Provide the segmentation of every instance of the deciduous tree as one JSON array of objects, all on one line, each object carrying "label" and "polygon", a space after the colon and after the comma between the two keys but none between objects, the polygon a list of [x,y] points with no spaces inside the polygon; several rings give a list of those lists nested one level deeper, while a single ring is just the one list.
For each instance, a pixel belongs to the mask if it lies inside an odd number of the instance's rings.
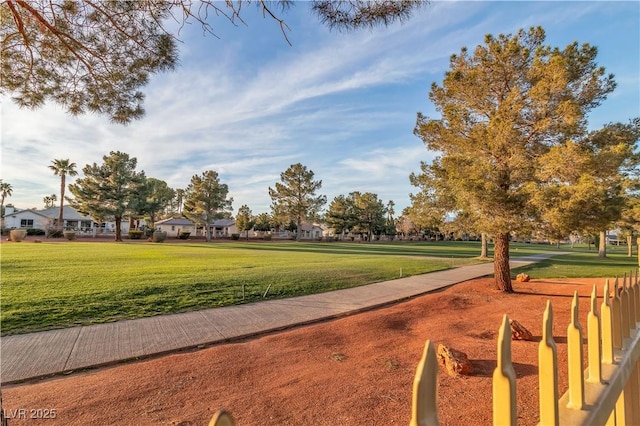
[{"label": "deciduous tree", "polygon": [[316,195],[316,192],[320,190],[322,186],[322,180],[315,181],[313,171],[307,169],[307,167],[298,163],[290,166],[285,172],[281,173],[281,182],[276,183],[274,188],[269,187],[269,194],[272,200],[272,208],[274,216],[285,217],[295,221],[297,229],[297,240],[300,241],[301,231],[301,225],[304,220],[318,214],[319,210],[326,204],[326,196],[322,195]]},{"label": "deciduous tree", "polygon": [[254,230],[261,232],[270,232],[273,226],[273,221],[271,216],[267,213],[262,213],[254,217]]},{"label": "deciduous tree", "polygon": [[552,239],[561,240],[574,231],[600,234],[599,257],[606,257],[605,230],[621,219],[626,204],[633,186],[637,184],[637,173],[638,157],[635,152],[640,133],[640,119],[636,119],[627,124],[617,123],[607,125],[582,137],[554,146],[545,154],[541,156],[541,167],[538,171],[536,181],[530,184],[533,193],[532,202],[539,216],[540,228]]},{"label": "deciduous tree", "polygon": [[137,159],[119,151],[112,151],[109,155],[103,157],[103,164],[99,165],[95,163],[91,165],[87,164],[82,171],[85,177],[77,179],[75,183],[68,187],[74,198],[69,200],[71,205],[80,212],[90,216],[98,223],[111,219],[115,220],[116,230],[115,241],[122,241],[121,228],[122,217],[131,212],[132,206],[140,186],[145,180],[144,172],[136,172]]},{"label": "deciduous tree", "polygon": [[195,223],[205,227],[205,233],[207,242],[211,241],[211,221],[220,216],[220,214],[231,210],[233,199],[227,198],[229,190],[228,185],[220,183],[218,172],[211,170],[207,170],[201,175],[194,175],[184,193],[184,203],[183,214]]},{"label": "deciduous tree", "polygon": [[[251,0],[241,0],[221,2],[210,0],[139,0],[133,1],[59,0],[7,0],[0,3],[0,31],[2,66],[0,85],[0,93],[11,95],[16,103],[22,107],[37,108],[49,100],[62,105],[73,115],[91,112],[108,115],[113,122],[126,123],[144,116],[143,95],[140,89],[148,83],[151,75],[174,68],[178,62],[177,33],[169,29],[168,22],[179,22],[182,26],[194,23],[202,25],[203,30],[215,36],[214,17],[228,19],[233,25],[244,24],[242,14]],[[346,1],[315,1],[310,3],[312,9],[323,23],[333,28],[348,29],[374,26],[408,18],[425,0],[380,0],[376,1],[350,0]],[[295,3],[287,0],[272,2],[257,0],[253,3],[263,15],[274,19],[286,39],[289,28],[282,17],[283,12]]]},{"label": "deciduous tree", "polygon": [[238,230],[241,233],[246,231],[246,236],[247,242],[249,239],[249,230],[254,226],[254,222],[251,209],[246,205],[242,205],[239,209],[235,219],[235,223]]},{"label": "deciduous tree", "polygon": [[536,173],[542,167],[541,158],[553,147],[585,133],[587,112],[597,106],[616,87],[613,77],[595,63],[597,48],[575,42],[562,49],[546,46],[543,28],[537,27],[511,35],[486,36],[484,44],[478,46],[471,52],[464,48],[450,59],[450,70],[446,72],[442,87],[433,82],[429,97],[442,117],[428,118],[419,113],[414,133],[424,141],[427,148],[441,154],[429,165],[422,165],[424,186],[431,189],[436,200],[453,203],[460,210],[472,213],[477,220],[479,229],[494,236],[494,274],[496,285],[503,292],[512,292],[509,262],[509,233],[531,227],[531,218],[535,216],[530,201],[533,195],[530,183],[537,181]]}]

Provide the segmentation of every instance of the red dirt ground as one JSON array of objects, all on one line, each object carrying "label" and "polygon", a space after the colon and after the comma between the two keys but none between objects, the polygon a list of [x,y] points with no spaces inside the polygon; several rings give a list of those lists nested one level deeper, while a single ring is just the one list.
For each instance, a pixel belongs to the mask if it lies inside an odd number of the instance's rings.
[{"label": "red dirt ground", "polygon": [[219,408],[230,409],[238,425],[407,425],[410,419],[412,380],[426,340],[442,343],[467,353],[475,368],[473,376],[451,378],[440,368],[438,393],[439,417],[443,425],[491,425],[491,406],[492,372],[495,367],[497,334],[504,312],[533,332],[535,342],[513,341],[513,357],[517,378],[518,424],[533,425],[538,422],[537,351],[546,300],[551,299],[554,311],[554,333],[558,348],[560,395],[566,390],[566,331],[573,291],[581,295],[580,318],[584,329],[592,284],[597,284],[601,296],[604,279],[543,280],[514,284],[516,294],[506,295],[493,289],[491,279],[483,278],[456,285],[445,290],[388,307],[239,342],[69,375],[41,381],[2,387],[4,412],[24,408],[28,416],[32,410],[55,409],[56,418],[48,420],[11,420],[9,425],[205,425]]}]

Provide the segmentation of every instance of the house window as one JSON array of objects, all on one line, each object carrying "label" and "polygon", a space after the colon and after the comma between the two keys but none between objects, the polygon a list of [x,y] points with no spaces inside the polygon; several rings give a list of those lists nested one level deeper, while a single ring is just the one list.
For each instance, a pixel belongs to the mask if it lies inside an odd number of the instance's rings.
[{"label": "house window", "polygon": [[23,228],[33,228],[34,223],[33,219],[21,219],[21,223],[20,227]]},{"label": "house window", "polygon": [[172,225],[171,228],[172,231],[175,231],[175,225]]}]

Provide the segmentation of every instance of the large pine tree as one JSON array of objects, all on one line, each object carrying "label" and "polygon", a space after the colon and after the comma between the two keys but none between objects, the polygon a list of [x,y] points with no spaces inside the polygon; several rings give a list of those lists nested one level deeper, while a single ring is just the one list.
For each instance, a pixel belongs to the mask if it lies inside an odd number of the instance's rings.
[{"label": "large pine tree", "polygon": [[211,240],[211,221],[219,217],[225,212],[230,211],[233,199],[227,198],[229,190],[228,185],[220,183],[219,176],[216,171],[209,170],[200,175],[194,175],[184,194],[184,203],[183,214],[195,223],[205,227],[205,233],[207,242]]},{"label": "large pine tree", "polygon": [[322,186],[322,180],[314,181],[314,172],[308,169],[299,162],[290,166],[285,172],[281,173],[281,182],[276,183],[274,188],[269,187],[269,193],[273,202],[272,205],[273,215],[287,222],[292,220],[296,223],[297,229],[297,239],[299,242],[301,235],[301,226],[303,221],[314,217],[326,202],[326,196],[322,195],[316,195],[316,192],[320,190]]},{"label": "large pine tree", "polygon": [[137,158],[131,158],[128,154],[118,151],[112,151],[109,155],[103,157],[103,164],[99,165],[94,163],[83,168],[84,177],[76,180],[76,182],[68,187],[74,198],[70,200],[70,205],[80,212],[90,216],[97,222],[103,222],[107,220],[114,220],[116,225],[115,241],[122,241],[121,228],[122,217],[130,213],[137,193],[144,182],[145,178],[144,172],[136,172]]},{"label": "large pine tree", "polygon": [[537,27],[512,35],[486,36],[485,43],[476,47],[472,52],[464,48],[450,59],[450,70],[446,72],[442,85],[433,83],[429,97],[442,117],[432,119],[419,114],[414,133],[423,140],[427,148],[440,154],[430,165],[424,164],[420,181],[423,190],[429,192],[430,196],[471,215],[480,230],[495,237],[494,274],[497,287],[504,292],[512,292],[509,262],[509,239],[512,232],[531,227],[531,218],[536,216],[531,210],[531,182],[536,182],[537,172],[542,166],[541,160],[551,147],[585,134],[587,112],[597,106],[615,87],[613,77],[595,63],[597,48],[575,42],[562,49],[546,46],[544,29]]}]

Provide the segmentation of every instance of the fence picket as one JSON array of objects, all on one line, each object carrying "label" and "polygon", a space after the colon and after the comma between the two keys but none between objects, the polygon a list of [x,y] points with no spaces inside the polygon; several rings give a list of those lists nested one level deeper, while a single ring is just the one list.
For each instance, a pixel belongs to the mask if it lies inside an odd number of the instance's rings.
[{"label": "fence picket", "polygon": [[555,342],[553,338],[553,314],[551,302],[548,299],[543,318],[542,338],[540,343],[538,352],[539,368],[539,394],[540,424],[544,426],[550,425],[555,426],[559,425],[558,400],[558,380],[557,357],[557,350]]},{"label": "fence picket", "polygon": [[612,305],[613,321],[612,319],[613,333],[613,344],[615,349],[622,349],[623,342],[622,339],[622,326],[621,301],[618,286],[618,278],[616,277],[614,284],[613,294],[611,299]]},{"label": "fence picket", "polygon": [[633,277],[633,273],[631,273],[631,278],[629,287],[628,292],[629,290],[630,315],[630,327],[634,329],[637,325],[637,322],[640,321],[638,309],[640,309],[637,299],[637,275],[634,281]]},{"label": "fence picket", "polygon": [[613,317],[610,295],[609,280],[607,279],[605,283],[603,294],[603,301],[601,307],[601,324],[602,358],[602,362],[608,364],[613,364],[613,338],[612,331],[613,333],[612,321]]},{"label": "fence picket", "polygon": [[640,272],[640,270],[636,269],[636,273],[635,284],[634,282],[636,301],[635,300],[636,312],[636,328],[640,322],[640,282],[638,276]]},{"label": "fence picket", "polygon": [[594,383],[602,383],[601,359],[602,359],[600,324],[600,317],[597,311],[597,300],[596,285],[594,285],[591,295],[591,307],[588,314],[587,323],[588,347],[588,376],[587,381]]},{"label": "fence picket", "polygon": [[623,347],[624,349],[624,339],[630,337],[630,313],[629,294],[627,286],[627,278],[625,273],[623,284],[620,292],[621,304],[622,325],[621,332],[622,330]]},{"label": "fence picket", "polygon": [[497,349],[497,366],[493,374],[493,424],[496,426],[515,426],[517,421],[516,392],[516,375],[512,364],[511,355],[511,330],[508,316],[504,314],[502,324],[499,330]]},{"label": "fence picket", "polygon": [[438,366],[434,344],[429,340],[427,340],[424,348],[422,357],[418,365],[414,379],[413,384],[412,415],[410,426],[437,426],[439,423],[437,412],[437,380]]},{"label": "fence picket", "polygon": [[568,407],[580,410],[584,407],[584,381],[583,358],[582,333],[582,328],[579,322],[579,301],[577,291],[576,291],[573,298],[571,308],[572,315],[570,324],[567,329],[568,372],[569,390],[569,396]]},{"label": "fence picket", "polygon": [[235,426],[235,423],[231,415],[227,411],[221,410],[214,414],[213,418],[209,421],[209,426]]}]

